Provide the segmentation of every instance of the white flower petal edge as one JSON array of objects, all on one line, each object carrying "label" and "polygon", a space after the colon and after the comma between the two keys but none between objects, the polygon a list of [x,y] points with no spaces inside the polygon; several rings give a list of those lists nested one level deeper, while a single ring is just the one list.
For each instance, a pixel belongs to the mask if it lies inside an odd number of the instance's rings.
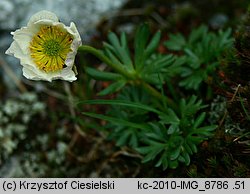
[{"label": "white flower petal edge", "polygon": [[38,12],[32,16],[31,17],[28,23],[28,26],[30,26],[34,24],[35,22],[43,20],[48,20],[54,22],[59,22],[59,21],[57,17],[54,13],[44,10]]},{"label": "white flower petal edge", "polygon": [[[13,56],[20,59],[20,63],[23,67],[23,74],[27,79],[36,80],[41,80],[50,81],[54,80],[59,79],[72,82],[77,79],[74,71],[73,70],[74,62],[78,47],[82,45],[81,38],[74,23],[72,21],[69,27],[64,25],[63,23],[59,22],[57,16],[53,13],[45,10],[37,13],[31,17],[28,23],[27,27],[23,27],[19,29],[14,32],[11,32],[14,40],[9,48],[5,53]],[[29,46],[32,39],[39,31],[41,26],[46,25],[61,27],[59,28],[66,30],[73,38],[73,40],[70,47],[72,51],[68,53],[65,62],[66,67],[59,71],[46,73],[38,68],[32,59],[30,55],[30,51]]]}]

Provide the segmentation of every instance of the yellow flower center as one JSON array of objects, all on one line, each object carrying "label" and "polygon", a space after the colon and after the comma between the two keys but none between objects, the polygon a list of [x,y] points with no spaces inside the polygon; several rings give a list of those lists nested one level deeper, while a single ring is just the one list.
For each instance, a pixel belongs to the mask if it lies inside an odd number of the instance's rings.
[{"label": "yellow flower center", "polygon": [[49,72],[54,72],[63,69],[68,53],[72,51],[70,47],[73,40],[72,36],[65,30],[56,26],[42,26],[39,32],[35,35],[30,43],[29,47],[30,51],[30,55],[34,62],[40,70],[42,70],[48,73]]}]

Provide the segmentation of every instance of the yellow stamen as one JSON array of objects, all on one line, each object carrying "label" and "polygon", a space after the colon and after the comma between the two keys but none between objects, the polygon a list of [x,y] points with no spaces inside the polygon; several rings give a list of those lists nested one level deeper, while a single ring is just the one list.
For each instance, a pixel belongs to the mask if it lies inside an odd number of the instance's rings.
[{"label": "yellow stamen", "polygon": [[72,51],[70,47],[73,40],[72,36],[65,30],[60,28],[56,26],[44,26],[42,27],[41,27],[39,32],[34,36],[29,46],[31,58],[32,58],[34,62],[40,70],[43,70],[48,73],[49,72],[54,72],[63,69],[64,64],[68,53]]}]

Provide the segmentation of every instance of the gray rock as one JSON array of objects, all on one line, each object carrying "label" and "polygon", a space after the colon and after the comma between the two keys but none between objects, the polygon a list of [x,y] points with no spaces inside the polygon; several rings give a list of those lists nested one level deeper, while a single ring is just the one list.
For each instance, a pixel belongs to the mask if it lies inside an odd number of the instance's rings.
[{"label": "gray rock", "polygon": [[66,24],[68,24],[73,20],[76,24],[80,33],[84,33],[94,28],[103,15],[109,15],[114,13],[128,0],[69,0],[42,0],[0,0],[0,9],[1,13],[0,18],[0,29],[9,30],[14,30],[21,27],[26,25],[30,17],[35,13],[41,10],[48,10],[56,13],[60,20]]},{"label": "gray rock", "polygon": [[13,3],[8,1],[9,0],[1,0],[0,3],[0,27],[3,28],[10,26],[14,25],[13,24],[6,22],[9,21],[10,23],[9,18],[14,14],[12,14],[14,9],[14,5]]}]

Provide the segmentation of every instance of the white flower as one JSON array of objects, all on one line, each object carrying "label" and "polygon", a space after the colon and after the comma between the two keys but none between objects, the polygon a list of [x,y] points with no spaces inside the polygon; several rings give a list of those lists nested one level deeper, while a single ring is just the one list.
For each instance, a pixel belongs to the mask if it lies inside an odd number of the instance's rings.
[{"label": "white flower", "polygon": [[19,59],[21,64],[23,67],[23,74],[27,79],[36,80],[42,80],[51,81],[57,79],[72,81],[76,80],[76,73],[74,70],[74,62],[75,56],[77,52],[78,47],[82,44],[80,36],[74,23],[72,21],[69,27],[60,22],[55,14],[48,11],[40,11],[31,17],[26,27],[19,29],[14,32],[11,32],[14,40],[9,48],[6,52],[6,54],[12,55]]}]

